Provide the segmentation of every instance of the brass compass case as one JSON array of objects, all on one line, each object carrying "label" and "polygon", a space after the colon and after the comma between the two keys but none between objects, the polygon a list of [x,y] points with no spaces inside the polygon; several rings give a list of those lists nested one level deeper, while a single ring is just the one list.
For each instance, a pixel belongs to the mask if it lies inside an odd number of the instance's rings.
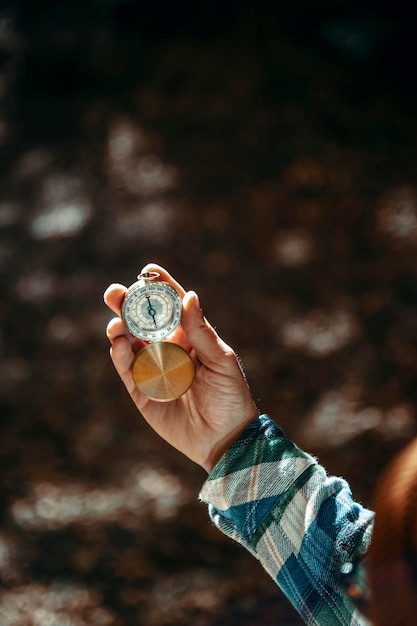
[{"label": "brass compass case", "polygon": [[149,343],[136,355],[132,369],[133,378],[138,388],[153,401],[167,402],[177,399],[187,391],[192,384],[195,374],[195,365],[188,352],[176,343],[164,340],[179,326],[181,320],[182,306],[181,298],[175,289],[169,284],[159,280],[158,272],[149,272],[138,276],[138,281],[129,287],[122,308],[122,317],[130,333],[135,336]]},{"label": "brass compass case", "polygon": [[177,399],[187,391],[193,382],[195,371],[195,365],[187,351],[177,344],[168,341],[149,344],[140,351],[135,358],[133,365],[133,378],[140,390],[151,399],[162,402],[166,402]]}]

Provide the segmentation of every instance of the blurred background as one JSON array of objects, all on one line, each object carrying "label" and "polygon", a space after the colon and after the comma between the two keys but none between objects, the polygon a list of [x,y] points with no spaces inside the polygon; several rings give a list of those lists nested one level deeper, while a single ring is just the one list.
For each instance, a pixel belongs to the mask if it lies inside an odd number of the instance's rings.
[{"label": "blurred background", "polygon": [[197,494],[205,478],[204,472],[156,437],[138,415],[110,363],[105,328],[111,316],[101,297],[110,282],[132,283],[145,262],[164,264],[184,286],[198,291],[207,317],[240,355],[259,408],[271,415],[298,444],[317,456],[330,472],[347,477],[358,500],[371,507],[373,490],[387,462],[416,434],[417,348],[417,137],[414,21],[408,3],[345,0],[313,2],[152,2],[109,0],[0,2],[0,119],[1,425],[0,626],[245,626],[300,625],[301,621],[255,559],[212,527]]}]

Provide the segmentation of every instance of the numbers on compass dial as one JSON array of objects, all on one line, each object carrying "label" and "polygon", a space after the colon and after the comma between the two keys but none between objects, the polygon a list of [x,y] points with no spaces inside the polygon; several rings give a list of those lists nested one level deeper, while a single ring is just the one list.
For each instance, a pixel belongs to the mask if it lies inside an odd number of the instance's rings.
[{"label": "numbers on compass dial", "polygon": [[147,341],[159,341],[173,332],[179,324],[181,319],[181,300],[177,292],[167,283],[161,282],[144,284],[140,282],[133,285],[128,289],[122,310],[122,316],[131,334]]}]

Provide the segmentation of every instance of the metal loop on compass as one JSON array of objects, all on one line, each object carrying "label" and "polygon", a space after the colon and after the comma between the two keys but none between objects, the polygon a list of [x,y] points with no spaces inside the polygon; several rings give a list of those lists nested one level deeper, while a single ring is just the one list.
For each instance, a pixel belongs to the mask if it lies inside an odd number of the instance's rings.
[{"label": "metal loop on compass", "polygon": [[137,276],[138,280],[142,280],[146,282],[149,281],[157,280],[160,276],[159,272],[154,271],[152,272],[146,272],[142,273]]}]

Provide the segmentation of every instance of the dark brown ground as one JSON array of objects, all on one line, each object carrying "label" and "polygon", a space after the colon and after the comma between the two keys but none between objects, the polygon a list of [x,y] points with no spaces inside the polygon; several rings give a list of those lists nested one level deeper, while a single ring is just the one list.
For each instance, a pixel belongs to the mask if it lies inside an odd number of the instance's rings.
[{"label": "dark brown ground", "polygon": [[350,2],[315,5],[301,2],[280,12],[261,1],[255,11],[244,3],[203,3],[196,7],[106,0],[93,2],[9,4],[0,15],[1,119],[0,267],[2,283],[1,437],[0,626],[263,626],[301,624],[286,600],[253,558],[210,526],[204,506],[196,501],[205,473],[159,440],[136,413],[109,361],[105,327],[110,316],[101,299],[109,282],[131,283],[146,261],[165,264],[186,287],[198,290],[207,316],[240,354],[257,403],[333,472],[347,477],[357,498],[370,505],[373,489],[386,462],[416,433],[417,223],[415,80],[410,19],[405,6]]}]

